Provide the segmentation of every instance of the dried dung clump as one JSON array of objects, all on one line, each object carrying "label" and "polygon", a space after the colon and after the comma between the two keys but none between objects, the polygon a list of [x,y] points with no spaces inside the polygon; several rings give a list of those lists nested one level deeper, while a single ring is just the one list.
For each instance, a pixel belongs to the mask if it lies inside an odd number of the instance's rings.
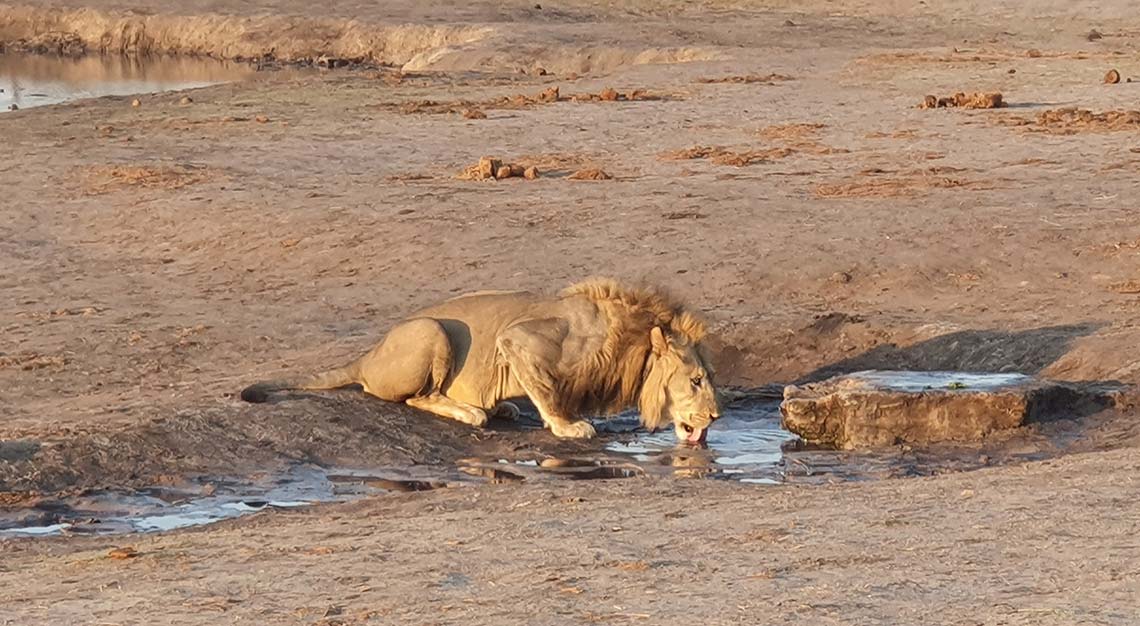
[{"label": "dried dung clump", "polygon": [[986,189],[994,187],[992,182],[973,180],[947,176],[947,174],[962,172],[961,168],[933,167],[901,173],[891,176],[882,176],[889,173],[880,169],[871,169],[860,172],[861,178],[854,178],[839,182],[818,185],[815,190],[815,196],[823,198],[876,197],[901,197],[918,195],[932,189],[944,188],[973,189]]},{"label": "dried dung clump", "polygon": [[507,163],[493,157],[485,156],[480,158],[479,162],[467,168],[457,176],[462,180],[497,180],[514,177],[534,180],[540,177],[538,169],[533,166],[527,167],[519,164]]},{"label": "dried dung clump", "polygon": [[720,77],[705,77],[696,79],[694,82],[704,84],[732,83],[739,84],[755,84],[757,83],[771,85],[776,83],[794,80],[791,76],[775,73],[771,73],[767,75],[759,75],[755,74],[745,75],[736,75]]},{"label": "dried dung clump", "polygon": [[700,146],[690,148],[664,152],[658,155],[661,160],[683,160],[708,159],[715,164],[742,167],[786,157],[793,153],[792,149],[783,147],[760,150],[735,151],[722,147]]},{"label": "dried dung clump", "polygon": [[206,168],[186,166],[97,166],[86,169],[83,178],[88,193],[97,194],[125,188],[177,189],[206,180],[209,176]]},{"label": "dried dung clump", "polygon": [[1109,285],[1109,290],[1121,294],[1129,295],[1140,294],[1140,281],[1136,280],[1128,280]]},{"label": "dried dung clump", "polygon": [[762,128],[757,134],[761,137],[773,140],[799,140],[816,135],[818,131],[826,127],[826,125],[821,123],[790,123],[786,124],[773,125]]},{"label": "dried dung clump", "polygon": [[651,94],[644,90],[638,89],[625,93],[619,92],[612,88],[607,87],[598,93],[581,93],[570,96],[569,100],[575,102],[596,102],[601,101],[605,102],[628,101],[663,100],[667,98],[662,96]]},{"label": "dried dung clump", "polygon": [[18,369],[26,371],[38,370],[38,369],[62,367],[68,363],[66,358],[54,355],[47,355],[32,353],[29,354],[11,355],[6,355],[0,356],[0,369]]},{"label": "dried dung clump", "polygon": [[772,125],[761,129],[757,134],[762,138],[783,143],[785,148],[800,153],[823,155],[850,153],[848,149],[829,146],[819,142],[816,138],[817,132],[827,126],[821,123],[787,123],[789,124]]},{"label": "dried dung clump", "polygon": [[1140,129],[1140,110],[1113,110],[1097,113],[1090,110],[1071,107],[1058,109],[1052,109],[1038,113],[1035,118],[1011,116],[999,121],[1004,125],[1024,127],[1031,131],[1062,135],[1069,135],[1081,133],[1097,133],[1136,130]]},{"label": "dried dung clump", "polygon": [[140,554],[137,549],[131,546],[116,547],[108,551],[107,557],[112,559],[121,560],[131,559],[136,557]]},{"label": "dried dung clump", "polygon": [[1107,72],[1104,77],[1103,82],[1106,84],[1116,84],[1120,82],[1121,78],[1120,74],[1117,70],[1113,69]]},{"label": "dried dung clump", "polygon": [[595,181],[602,180],[609,180],[613,177],[600,168],[584,168],[574,172],[567,177],[568,180],[591,180]]},{"label": "dried dung clump", "polygon": [[398,111],[404,114],[459,114],[468,119],[482,119],[483,110],[493,109],[520,110],[542,105],[568,101],[579,102],[599,102],[665,100],[666,96],[653,94],[641,89],[636,89],[626,93],[620,92],[612,88],[607,88],[597,93],[582,93],[566,96],[561,94],[559,87],[552,86],[536,94],[517,94],[478,101],[460,100],[450,101],[418,100],[382,103],[374,105],[378,108]]},{"label": "dried dung clump", "polygon": [[1000,108],[1004,106],[1003,97],[1000,92],[984,93],[980,92],[968,93],[959,92],[949,97],[939,97],[932,95],[927,95],[918,107],[923,109],[944,108],[987,109]]}]

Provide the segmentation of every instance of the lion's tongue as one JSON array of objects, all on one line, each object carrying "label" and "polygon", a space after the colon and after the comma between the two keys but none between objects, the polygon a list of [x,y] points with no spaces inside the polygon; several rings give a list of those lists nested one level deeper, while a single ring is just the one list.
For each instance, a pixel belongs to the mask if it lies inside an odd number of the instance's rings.
[{"label": "lion's tongue", "polygon": [[687,442],[698,443],[704,441],[706,435],[707,429],[703,428],[694,428],[689,434],[687,438]]}]

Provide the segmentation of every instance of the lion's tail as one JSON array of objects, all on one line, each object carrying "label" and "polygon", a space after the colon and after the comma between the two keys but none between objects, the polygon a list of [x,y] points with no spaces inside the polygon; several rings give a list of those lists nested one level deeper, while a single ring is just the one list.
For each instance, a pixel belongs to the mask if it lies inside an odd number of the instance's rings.
[{"label": "lion's tail", "polygon": [[268,381],[256,383],[247,387],[241,391],[240,396],[243,401],[254,403],[262,403],[267,402],[270,392],[292,390],[321,390],[334,389],[360,382],[360,373],[359,360],[345,366],[320,373],[299,381]]}]

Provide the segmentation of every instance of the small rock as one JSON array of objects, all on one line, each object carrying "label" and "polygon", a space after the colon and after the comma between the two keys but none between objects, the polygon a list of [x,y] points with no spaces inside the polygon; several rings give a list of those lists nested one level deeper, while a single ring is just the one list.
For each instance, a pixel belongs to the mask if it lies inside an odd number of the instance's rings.
[{"label": "small rock", "polygon": [[254,119],[255,122],[265,124],[263,123],[268,123],[271,119],[264,115],[257,115]]},{"label": "small rock", "polygon": [[1087,41],[1096,41],[1102,39],[1103,35],[1095,29],[1091,29],[1086,36]]},{"label": "small rock", "polygon": [[541,67],[537,67],[533,72],[535,75],[540,76],[544,76],[548,73],[546,69]]},{"label": "small rock", "polygon": [[1036,49],[1030,49],[1026,51],[1026,56],[1030,58],[1040,58],[1042,55],[1041,51]]},{"label": "small rock", "polygon": [[1103,82],[1106,84],[1116,84],[1120,82],[1121,78],[1120,74],[1117,70],[1113,69],[1107,72],[1104,77]]},{"label": "small rock", "polygon": [[187,105],[193,103],[193,99],[191,97],[187,96],[183,96],[180,100],[180,104],[185,105]]},{"label": "small rock", "polygon": [[487,115],[482,111],[478,109],[466,109],[463,113],[463,117],[470,120],[483,119],[487,119]]},{"label": "small rock", "polygon": [[852,277],[849,273],[840,271],[833,274],[829,277],[830,282],[842,284],[851,283]]},{"label": "small rock", "polygon": [[782,24],[786,27],[794,27],[798,25],[790,19],[786,19]]},{"label": "small rock", "polygon": [[619,92],[611,88],[605,88],[599,95],[600,99],[604,101],[617,101],[620,96]]},{"label": "small rock", "polygon": [[19,106],[14,103],[9,105],[8,109],[11,111],[15,111],[19,110]]},{"label": "small rock", "polygon": [[542,10],[542,5],[540,4],[535,4],[534,7],[534,9],[538,10]]},{"label": "small rock", "polygon": [[1009,74],[1015,74],[1017,70],[1013,68],[1011,68],[1006,72]]},{"label": "small rock", "polygon": [[137,98],[132,100],[131,105],[133,107],[140,107],[141,105],[141,101]]}]

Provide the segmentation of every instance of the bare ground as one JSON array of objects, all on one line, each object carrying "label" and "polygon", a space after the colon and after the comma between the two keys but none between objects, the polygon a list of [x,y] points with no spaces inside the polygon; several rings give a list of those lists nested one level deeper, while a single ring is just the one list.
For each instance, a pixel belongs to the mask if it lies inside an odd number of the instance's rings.
[{"label": "bare ground", "polygon": [[[391,321],[439,298],[476,288],[549,289],[597,273],[662,282],[708,313],[718,334],[720,368],[729,384],[748,387],[870,367],[1015,370],[1073,380],[1138,382],[1138,256],[1136,128],[1121,114],[1081,120],[1043,112],[1073,105],[1099,113],[1136,109],[1134,83],[1101,84],[1107,69],[1134,76],[1136,20],[1125,3],[942,4],[916,9],[890,3],[578,3],[555,6],[467,4],[448,21],[416,4],[335,5],[321,20],[350,20],[374,35],[353,56],[442,73],[281,74],[180,94],[96,100],[0,115],[6,158],[0,165],[0,487],[18,493],[136,485],[188,471],[245,471],[295,459],[332,463],[448,463],[466,454],[561,446],[542,433],[504,430],[482,434],[342,393],[249,407],[233,396],[248,381],[337,364],[364,351]],[[263,623],[744,622],[1016,624],[1135,623],[1135,451],[1127,447],[1049,462],[934,478],[817,488],[642,480],[599,486],[510,486],[399,496],[140,539],[138,559],[104,560],[106,539],[8,541],[0,568],[0,619],[14,623]],[[106,16],[152,12],[164,35],[133,39],[184,51],[192,39],[220,56],[251,55],[297,37],[273,19],[312,25],[306,4],[128,3],[91,3]],[[566,94],[645,90],[670,96],[659,100],[569,101],[484,110],[485,120],[406,104],[495,101],[552,87]],[[435,54],[451,43],[419,40],[398,55],[386,27],[411,23],[495,31],[458,54]],[[462,181],[455,175],[486,154],[549,172],[539,180]],[[924,95],[1001,90],[1008,109],[919,110]],[[18,29],[62,18],[34,4],[0,8],[0,34],[7,43],[31,36]],[[250,17],[269,20],[234,53],[225,28],[202,32],[202,24]],[[339,53],[314,26],[291,56]],[[75,37],[103,42],[100,20],[80,11]],[[580,167],[602,167],[613,179],[575,182],[566,176]],[[1134,432],[1127,410],[1116,428]]]}]

